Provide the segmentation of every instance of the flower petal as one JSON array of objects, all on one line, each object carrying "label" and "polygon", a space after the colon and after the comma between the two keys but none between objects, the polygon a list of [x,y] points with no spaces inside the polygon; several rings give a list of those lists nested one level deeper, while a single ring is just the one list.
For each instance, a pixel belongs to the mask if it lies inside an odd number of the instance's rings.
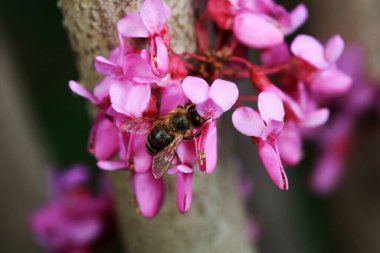
[{"label": "flower petal", "polygon": [[318,95],[323,96],[338,96],[343,94],[347,92],[351,88],[352,84],[352,80],[350,76],[339,70],[334,68],[329,68],[322,71],[319,71],[312,82],[311,85],[312,90]]},{"label": "flower petal", "polygon": [[138,54],[131,54],[125,57],[125,59],[123,69],[124,74],[129,80],[133,80],[134,82],[146,84],[157,82],[161,79],[156,76],[153,72],[152,73],[151,67],[146,60],[145,60]]},{"label": "flower petal", "polygon": [[312,190],[316,193],[320,195],[327,195],[335,190],[339,185],[342,179],[342,176],[344,172],[344,168],[345,160],[343,156],[332,151],[331,149],[327,148],[323,153],[318,159],[314,167],[312,172],[310,181]]},{"label": "flower petal", "polygon": [[148,219],[155,217],[158,213],[162,205],[164,199],[165,191],[165,186],[164,182],[162,178],[155,180],[151,172],[147,172],[145,173],[134,173],[131,178],[132,182],[132,186],[139,209],[142,216]]},{"label": "flower petal", "polygon": [[287,44],[285,43],[281,43],[281,44],[262,50],[261,49],[260,59],[262,63],[266,66],[274,66],[282,64],[286,62],[290,59],[290,52]]},{"label": "flower petal", "polygon": [[291,26],[286,30],[286,34],[288,34],[292,33],[305,23],[305,22],[307,19],[308,15],[308,11],[307,7],[303,4],[298,4],[289,14],[289,15],[291,22]]},{"label": "flower petal", "polygon": [[329,117],[329,109],[325,108],[320,109],[316,110],[315,110],[306,114],[304,120],[299,124],[303,127],[317,127],[322,125],[326,123]]},{"label": "flower petal", "polygon": [[300,161],[302,157],[302,141],[301,136],[299,131],[296,126],[290,125],[288,127],[288,123],[287,123],[284,128],[280,135],[278,136],[277,141],[280,155],[281,161],[283,161],[285,165],[289,166],[293,166],[297,165]]},{"label": "flower petal", "polygon": [[106,99],[109,97],[109,89],[112,82],[112,78],[106,77],[97,85],[95,86],[94,91],[94,95],[99,103],[101,103]]},{"label": "flower petal", "polygon": [[111,102],[113,107],[117,112],[122,113],[135,118],[141,117],[149,102],[151,94],[151,90],[149,85],[143,84],[133,84],[129,82],[121,82],[119,81],[112,84],[110,88],[110,96]]},{"label": "flower petal", "polygon": [[145,145],[147,139],[147,135],[136,135],[134,141],[134,157],[133,155],[134,170],[138,173],[145,172],[149,172],[152,168],[152,156],[147,153]]},{"label": "flower petal", "polygon": [[322,45],[314,38],[308,35],[298,35],[294,40],[291,45],[291,50],[294,55],[308,62],[318,68],[324,68],[328,66],[330,64],[325,60],[324,55],[324,49]]},{"label": "flower petal", "polygon": [[169,61],[168,50],[161,37],[157,36],[152,40],[152,42],[151,49],[152,54],[156,56],[157,57],[152,58],[151,64],[152,66],[153,71],[156,75],[160,77],[164,77],[167,73],[169,65]]},{"label": "flower petal", "polygon": [[259,155],[260,158],[270,177],[274,184],[282,190],[287,190],[288,188],[288,184],[287,177],[284,170],[279,157],[277,153],[269,143],[262,141],[258,143]]},{"label": "flower petal", "polygon": [[260,138],[266,141],[273,141],[277,139],[277,138],[280,134],[283,128],[284,124],[284,122],[271,119],[270,119],[266,127],[262,133]]},{"label": "flower petal", "polygon": [[179,105],[184,105],[186,102],[187,98],[184,93],[182,86],[180,83],[175,82],[170,85],[167,86],[162,89],[161,99],[160,114],[166,114],[173,110],[174,109]]},{"label": "flower petal", "polygon": [[176,166],[177,171],[184,173],[192,173],[194,172],[193,168],[190,167],[184,164],[181,164]]},{"label": "flower petal", "polygon": [[232,120],[233,124],[238,131],[247,136],[251,136],[260,137],[265,127],[265,125],[260,115],[254,110],[248,107],[238,107],[240,108],[236,109],[232,116]]},{"label": "flower petal", "polygon": [[222,108],[223,112],[224,112],[230,109],[235,103],[238,97],[239,93],[238,89],[235,83],[228,81],[217,79],[212,84],[210,89],[209,90],[209,95],[212,100]]},{"label": "flower petal", "polygon": [[78,83],[74,81],[70,80],[72,81],[69,81],[69,86],[72,91],[78,95],[83,97],[89,100],[91,103],[96,104],[97,104],[98,101],[97,100],[94,96],[94,95],[89,92],[88,90]]},{"label": "flower petal", "polygon": [[270,119],[273,119],[279,121],[283,121],[285,113],[283,104],[280,98],[275,94],[271,92],[261,92],[258,97],[258,108],[261,116],[264,121],[268,124]]},{"label": "flower petal", "polygon": [[198,152],[204,153],[204,158],[202,161],[198,161],[198,165],[199,165],[201,171],[205,171],[209,174],[210,174],[215,171],[217,160],[217,134],[216,121],[212,121],[206,125],[205,128],[202,132],[201,137],[197,139],[199,149]]},{"label": "flower petal", "polygon": [[170,17],[171,13],[170,8],[159,0],[145,0],[140,9],[140,14],[142,21],[147,29],[151,35],[159,34],[165,24],[166,20]]},{"label": "flower petal", "polygon": [[197,104],[207,100],[208,96],[209,89],[209,85],[207,83],[204,79],[198,77],[188,76],[183,80],[182,85],[183,90],[188,99],[190,99],[193,103]]},{"label": "flower petal", "polygon": [[336,35],[332,37],[331,37],[326,44],[325,49],[325,57],[328,61],[332,63],[336,61],[341,55],[344,49],[344,42],[340,35]]},{"label": "flower petal", "polygon": [[237,15],[234,20],[233,29],[235,35],[238,40],[244,44],[250,47],[257,48],[264,48],[274,46],[282,43],[284,39],[284,35],[280,29],[274,24],[275,20],[271,20],[267,17],[263,15],[245,12]]},{"label": "flower petal", "polygon": [[176,183],[176,197],[177,207],[179,211],[179,212],[184,213],[188,212],[190,210],[192,199],[192,180],[193,174],[183,173],[180,171],[177,172]]},{"label": "flower petal", "polygon": [[101,160],[97,162],[97,166],[101,169],[103,170],[110,171],[120,170],[129,168],[129,163],[125,161],[113,161],[105,160]]},{"label": "flower petal", "polygon": [[118,75],[122,73],[122,68],[113,62],[112,62],[105,58],[100,56],[97,56],[95,59],[95,68],[98,73],[105,75]]},{"label": "flower petal", "polygon": [[126,16],[118,21],[117,26],[118,33],[124,37],[129,37],[136,38],[134,37],[141,38],[139,37],[145,38],[149,36],[149,33],[147,29],[143,23],[139,14],[134,12],[131,12]]},{"label": "flower petal", "polygon": [[101,220],[96,217],[89,218],[85,218],[73,220],[69,220],[66,226],[66,232],[69,237],[71,243],[78,246],[91,244],[99,237],[104,227]]},{"label": "flower petal", "polygon": [[93,141],[93,153],[95,157],[99,160],[107,160],[117,153],[119,148],[118,141],[118,131],[115,125],[107,117],[101,116],[95,121],[94,128],[94,132],[92,133]]},{"label": "flower petal", "polygon": [[196,153],[196,149],[195,142],[192,140],[188,141],[182,141],[177,150],[177,154],[182,164],[191,165],[195,162],[197,158]]}]

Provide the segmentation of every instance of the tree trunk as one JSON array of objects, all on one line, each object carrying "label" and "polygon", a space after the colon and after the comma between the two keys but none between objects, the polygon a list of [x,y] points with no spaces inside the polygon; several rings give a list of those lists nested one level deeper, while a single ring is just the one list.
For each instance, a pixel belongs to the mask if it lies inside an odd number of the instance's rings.
[{"label": "tree trunk", "polygon": [[[380,174],[380,163],[378,151],[380,147],[380,126],[367,121],[362,123],[358,132],[352,156],[347,164],[345,180],[340,188],[330,201],[330,205],[336,228],[336,235],[338,240],[339,252],[361,252],[374,253],[380,251],[380,242],[378,237],[380,233],[380,203],[378,181]],[[323,39],[336,33],[340,33],[347,43],[353,42],[362,44],[368,53],[368,70],[371,76],[380,83],[380,37],[379,28],[380,18],[379,14],[380,4],[379,0],[343,0],[335,1],[322,0],[318,1],[309,1],[311,6],[318,15],[310,20],[312,30]]]},{"label": "tree trunk", "polygon": [[[167,176],[167,189],[166,200],[160,214],[153,220],[148,221],[136,214],[130,187],[129,173],[124,171],[109,173],[112,182],[122,236],[122,241],[125,247],[126,251],[143,253],[152,252],[161,252],[165,253],[178,252],[236,252],[243,253],[251,251],[249,244],[244,232],[244,212],[236,192],[236,182],[234,166],[231,156],[232,151],[231,142],[228,138],[223,138],[223,144],[228,144],[220,147],[219,166],[214,174],[208,175],[196,172],[193,179],[193,202],[191,211],[187,215],[182,215],[177,211],[175,199],[175,183],[173,177]],[[106,55],[118,44],[115,23],[128,11],[136,11],[142,1],[130,0],[95,0],[91,1],[71,0],[62,0],[58,3],[64,13],[64,24],[68,30],[72,46],[78,57],[78,65],[82,81],[88,87],[93,87],[101,78],[93,69],[93,61],[96,55]],[[172,9],[172,15],[169,21],[172,37],[172,45],[175,52],[190,51],[195,50],[192,1],[186,0],[167,0],[165,1]]]}]

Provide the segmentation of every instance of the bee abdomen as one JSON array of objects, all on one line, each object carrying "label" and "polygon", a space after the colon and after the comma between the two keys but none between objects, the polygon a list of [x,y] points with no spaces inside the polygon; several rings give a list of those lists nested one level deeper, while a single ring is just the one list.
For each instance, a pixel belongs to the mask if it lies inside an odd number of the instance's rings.
[{"label": "bee abdomen", "polygon": [[172,142],[173,138],[168,132],[170,132],[169,131],[165,125],[161,125],[163,126],[153,128],[148,136],[146,143],[146,148],[148,153],[152,155],[156,154],[162,150]]}]

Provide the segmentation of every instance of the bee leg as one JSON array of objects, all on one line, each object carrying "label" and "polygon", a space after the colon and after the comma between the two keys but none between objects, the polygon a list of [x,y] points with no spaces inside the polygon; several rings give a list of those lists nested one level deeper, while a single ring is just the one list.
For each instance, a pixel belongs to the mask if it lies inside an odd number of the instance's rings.
[{"label": "bee leg", "polygon": [[201,135],[202,131],[200,131],[194,134],[195,135],[183,137],[184,140],[193,140]]}]

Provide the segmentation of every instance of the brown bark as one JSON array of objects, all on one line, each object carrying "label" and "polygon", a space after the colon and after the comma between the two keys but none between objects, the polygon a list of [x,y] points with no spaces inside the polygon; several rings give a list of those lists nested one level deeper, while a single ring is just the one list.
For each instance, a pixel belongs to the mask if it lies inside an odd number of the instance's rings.
[{"label": "brown bark", "polygon": [[[121,172],[109,173],[113,186],[115,199],[117,203],[119,222],[122,233],[122,241],[126,249],[130,252],[161,252],[165,253],[176,252],[236,252],[243,253],[251,251],[244,232],[244,219],[243,208],[235,192],[236,183],[232,161],[229,155],[232,149],[228,145],[223,145],[218,165],[217,172],[211,175],[196,173],[193,180],[193,203],[191,211],[185,215],[179,214],[176,208],[175,199],[175,181],[168,176],[166,201],[158,217],[149,222],[136,214],[130,189],[128,172]],[[78,57],[78,65],[82,81],[88,87],[92,87],[99,79],[93,68],[93,60],[95,56],[100,55],[106,56],[117,44],[115,25],[118,19],[124,15],[126,11],[137,10],[139,4],[143,1],[127,0],[95,0],[91,1],[69,0],[62,0],[58,3],[64,13],[64,24],[68,30],[72,46]],[[172,15],[169,23],[172,35],[172,46],[176,52],[187,51],[193,51],[195,47],[191,1],[181,0],[167,0],[166,2],[172,9]],[[224,144],[228,143],[228,140],[223,140]]]},{"label": "brown bark", "polygon": [[[374,253],[380,251],[380,242],[378,238],[380,231],[380,203],[378,181],[380,174],[380,162],[378,152],[380,148],[380,126],[366,122],[360,126],[359,134],[356,136],[357,142],[347,164],[346,176],[342,185],[330,202],[332,213],[336,227],[336,234],[341,252],[363,252]],[[380,34],[378,25],[380,21],[379,11],[380,7],[380,2],[376,0],[343,0],[335,1],[321,0],[319,1],[310,1],[311,8],[319,15],[312,16],[310,21],[312,28],[319,36],[326,38],[335,33],[340,33],[347,42],[358,42],[365,47],[368,53],[367,69],[373,77],[380,81]]]}]

